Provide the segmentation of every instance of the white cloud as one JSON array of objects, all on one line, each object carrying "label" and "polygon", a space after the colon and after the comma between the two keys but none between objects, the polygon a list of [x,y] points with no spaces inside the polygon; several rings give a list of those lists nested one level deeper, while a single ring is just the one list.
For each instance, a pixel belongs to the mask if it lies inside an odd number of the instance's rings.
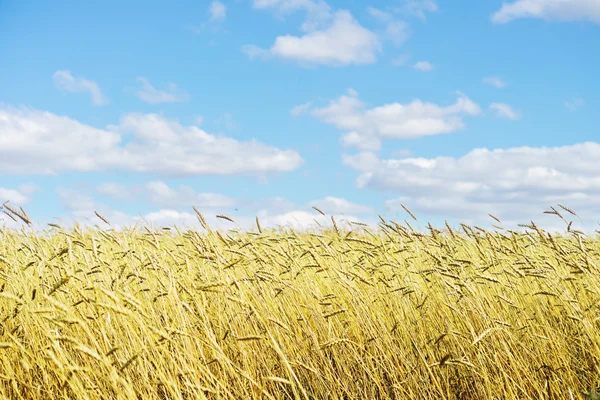
[{"label": "white cloud", "polygon": [[20,218],[12,214],[5,206],[5,205],[17,210],[19,210],[19,200],[22,200],[21,194],[16,191],[12,189],[5,189],[0,187],[0,228],[17,229],[24,224]]},{"label": "white cloud", "polygon": [[108,99],[102,92],[97,83],[81,77],[73,77],[69,70],[58,70],[53,75],[53,80],[54,84],[58,89],[72,93],[89,92],[91,96],[92,102],[95,105],[104,105],[109,103]]},{"label": "white cloud", "polygon": [[423,20],[427,19],[426,18],[425,12],[436,12],[438,9],[436,2],[432,0],[402,0],[402,6],[393,8],[394,11],[397,12],[416,16]]},{"label": "white cloud", "polygon": [[216,1],[212,1],[209,7],[209,12],[211,16],[211,21],[221,21],[225,19],[226,15],[227,8],[226,7],[221,1],[215,0]]},{"label": "white cloud", "polygon": [[407,158],[411,156],[412,152],[411,150],[407,149],[398,149],[392,152],[392,156],[403,158]]},{"label": "white cloud", "polygon": [[292,108],[290,111],[291,116],[296,117],[297,117],[307,112],[311,105],[311,102],[306,102],[306,103],[298,105]]},{"label": "white cloud", "polygon": [[127,187],[117,183],[107,182],[100,185],[96,188],[96,192],[113,199],[133,201],[146,201],[152,205],[165,206],[191,206],[216,208],[217,207],[232,207],[236,204],[231,198],[219,194],[211,193],[196,193],[193,188],[183,185],[176,189],[171,188],[164,181],[152,181],[142,185],[135,185]]},{"label": "white cloud", "polygon": [[[137,203],[146,202],[156,206],[174,208],[182,207],[187,209],[193,206],[201,210],[210,209],[214,212],[227,212],[233,209],[241,209],[245,212],[252,211],[257,211],[263,215],[284,215],[298,210],[294,203],[279,197],[259,200],[235,199],[217,193],[197,193],[193,188],[182,185],[176,190],[163,181],[152,181],[142,185],[133,185],[129,187],[114,183],[105,183],[96,188],[96,192],[106,195],[112,198],[123,199],[122,193],[129,193],[126,199]],[[328,196],[324,198],[310,202],[306,206],[316,206],[328,214],[336,215],[354,213],[358,214],[373,213],[372,207],[352,203],[342,198]]]},{"label": "white cloud", "polygon": [[[407,104],[393,103],[369,109],[365,105],[358,97],[356,91],[350,90],[348,95],[343,95],[332,101],[325,108],[315,108],[310,111],[312,115],[337,128],[348,132],[341,142],[347,145],[355,145],[364,150],[377,148],[375,139],[379,138],[400,139],[409,139],[452,132],[463,128],[464,124],[462,120],[462,116],[475,116],[481,113],[480,107],[462,93],[458,93],[458,98],[455,104],[445,107],[430,103],[425,103],[419,100],[414,100]],[[369,144],[365,146],[360,146],[365,143]]]},{"label": "white cloud", "polygon": [[434,68],[434,66],[430,63],[426,61],[418,61],[420,62],[416,62],[413,66],[414,69],[421,71],[432,71]]},{"label": "white cloud", "polygon": [[387,38],[393,42],[397,46],[398,46],[405,42],[409,35],[409,31],[408,26],[405,22],[397,20],[393,20],[387,24],[386,33]]},{"label": "white cloud", "polygon": [[576,109],[581,107],[585,104],[583,99],[579,98],[573,98],[564,102],[565,107],[571,111],[575,111]]},{"label": "white cloud", "polygon": [[176,206],[195,206],[201,208],[230,208],[235,205],[235,201],[228,197],[220,194],[212,193],[197,193],[193,188],[182,185],[177,189],[170,188],[167,184],[162,181],[153,181],[144,185],[143,192],[152,204],[171,207]]},{"label": "white cloud", "polygon": [[303,23],[302,28],[306,32],[318,29],[328,22],[331,18],[331,8],[325,1],[321,0],[253,0],[253,7],[256,9],[270,9],[275,11],[277,16],[281,18],[298,11],[305,11],[307,15],[306,21]]},{"label": "white cloud", "polygon": [[189,100],[189,95],[184,91],[178,89],[177,85],[170,83],[168,85],[168,90],[164,91],[158,90],[151,85],[148,80],[142,77],[138,77],[137,81],[141,83],[141,89],[136,91],[136,96],[141,100],[147,103],[154,104],[180,102],[184,102]]},{"label": "white cloud", "polygon": [[[88,195],[80,190],[76,190],[59,187],[56,191],[63,207],[69,214],[63,217],[68,217],[62,226],[70,226],[76,221],[83,225],[96,225],[105,226],[103,222],[96,216],[95,211],[107,219],[116,230],[134,226],[139,220],[143,226],[145,221],[156,228],[175,225],[183,230],[184,226],[197,228],[201,227],[192,208],[193,205],[204,213],[206,218],[213,227],[224,226],[215,216],[218,212],[208,213],[203,209],[206,205],[198,204],[185,204],[186,211],[176,209],[169,206],[137,216],[129,215],[114,209]],[[140,194],[146,194],[153,192],[160,202],[169,203],[173,206],[179,201],[175,199],[183,193],[162,186],[160,181],[144,186],[141,192],[139,186],[133,189]]]},{"label": "white cloud", "polygon": [[386,31],[388,39],[392,41],[396,46],[398,46],[405,42],[408,37],[409,33],[408,26],[404,21],[399,21],[395,20],[388,23],[387,26]]},{"label": "white cloud", "polygon": [[[331,211],[339,227],[344,226],[348,221],[363,222],[370,222],[351,215],[341,215],[351,211],[370,213],[370,208],[351,203],[344,199],[332,197],[328,197],[324,199],[312,202],[302,207],[297,207],[292,203],[280,198],[266,199],[259,202],[247,201],[235,201],[240,207],[248,206],[238,213],[230,208],[231,204],[223,204],[220,208],[213,205],[202,205],[196,204],[196,208],[200,210],[211,228],[225,230],[239,227],[245,230],[256,230],[255,218],[258,217],[262,228],[270,229],[280,226],[293,228],[299,230],[306,230],[318,228],[319,224],[324,227],[331,228],[332,222],[329,215],[325,217],[310,209],[310,205],[319,204]],[[67,189],[58,187],[56,191],[64,208],[70,213],[69,217],[73,220],[85,225],[103,224],[93,211],[97,211],[117,229],[134,226],[140,217],[131,216],[113,209],[78,190]],[[184,210],[167,206],[141,215],[142,221],[147,221],[156,228],[175,225],[182,229],[186,227],[200,229],[200,225],[192,208],[186,204]],[[165,185],[159,184],[154,186],[154,190],[162,196],[171,197],[172,189]],[[224,214],[234,219],[236,224],[217,218],[216,214]],[[64,226],[70,226],[69,221],[65,221]]]},{"label": "white cloud", "polygon": [[114,199],[121,200],[130,200],[134,198],[133,193],[124,186],[120,184],[112,182],[107,182],[102,184],[96,188],[96,192],[100,194]]},{"label": "white cloud", "polygon": [[269,55],[298,62],[304,65],[317,65],[340,66],[352,64],[367,64],[374,63],[381,48],[379,40],[375,34],[359,24],[348,11],[343,10],[335,12],[332,23],[326,28],[321,30],[310,30],[301,37],[286,35],[277,37],[272,47],[268,50],[263,50],[253,45],[244,46],[242,50],[252,58],[260,57],[264,58]]},{"label": "white cloud", "polygon": [[269,59],[271,56],[271,52],[270,54],[269,50],[263,49],[258,46],[254,45],[245,45],[243,46],[242,47],[242,52],[248,56],[250,60],[258,59],[265,60]]},{"label": "white cloud", "polygon": [[180,211],[172,209],[161,209],[136,216],[130,215],[116,210],[102,203],[97,201],[88,195],[76,190],[60,188],[56,190],[62,205],[69,214],[61,216],[61,225],[67,228],[72,227],[75,222],[84,226],[91,226],[98,225],[104,228],[106,227],[105,223],[94,213],[97,212],[110,222],[111,226],[116,230],[134,227],[138,222],[140,226],[148,225],[157,228],[171,226],[175,225],[181,229],[190,228],[200,229],[200,225],[194,212],[190,207],[190,211]]},{"label": "white cloud", "polygon": [[493,103],[488,107],[495,112],[496,116],[507,119],[512,120],[518,120],[520,117],[519,113],[513,109],[510,105],[503,103]]},{"label": "white cloud", "polygon": [[29,200],[28,196],[20,190],[15,189],[11,189],[3,187],[0,187],[0,208],[3,203],[7,201],[14,204],[21,205],[26,204]]},{"label": "white cloud", "polygon": [[371,6],[367,8],[367,12],[373,17],[377,19],[382,22],[388,22],[393,19],[393,15]]},{"label": "white cloud", "polygon": [[32,196],[32,195],[40,190],[40,188],[36,185],[32,183],[25,183],[18,186],[18,191],[22,194],[28,197]]},{"label": "white cloud", "polygon": [[397,46],[401,45],[409,36],[409,29],[407,24],[403,21],[397,19],[391,14],[378,9],[373,7],[368,7],[367,10],[369,14],[380,21],[386,25],[386,28],[384,36],[391,41]]},{"label": "white cloud", "polygon": [[33,194],[39,190],[39,187],[31,183],[27,183],[21,185],[15,189],[8,188],[0,186],[0,227],[5,227],[11,229],[17,229],[23,225],[22,221],[17,217],[11,214],[13,218],[5,214],[4,210],[10,213],[4,206],[5,205],[17,210],[21,207],[29,203]]},{"label": "white cloud", "polygon": [[[400,194],[407,205],[430,215],[445,217],[484,219],[488,213],[525,222],[534,215],[540,215],[548,206],[560,203],[583,213],[594,223],[600,219],[600,215],[597,211],[597,205],[600,200],[600,178],[597,172],[597,161],[600,156],[600,144],[591,142],[558,147],[523,147],[504,149],[476,149],[459,158],[450,157],[389,159],[380,159],[372,153],[362,153],[344,156],[344,164],[360,172],[356,182],[359,187]],[[387,206],[395,205],[392,200]]]},{"label": "white cloud", "polygon": [[352,203],[345,199],[331,196],[328,196],[323,199],[313,201],[309,204],[312,206],[315,206],[320,209],[324,212],[330,214],[365,214],[374,212],[371,207],[358,204]]},{"label": "white cloud", "polygon": [[368,151],[363,151],[353,155],[348,155],[344,154],[342,157],[343,163],[346,166],[356,170],[361,171],[368,173],[378,167],[380,163],[380,159],[375,153]]},{"label": "white cloud", "polygon": [[492,76],[488,77],[485,77],[483,80],[484,83],[493,86],[497,88],[502,88],[506,86],[506,82],[504,82],[501,78]]},{"label": "white cloud", "polygon": [[160,209],[160,210],[148,213],[142,216],[143,220],[146,221],[155,228],[177,226],[180,228],[187,227],[199,227],[199,223],[194,212],[179,211],[171,209]]},{"label": "white cloud", "polygon": [[98,129],[63,116],[27,108],[18,109],[0,107],[0,173],[17,174],[54,174],[65,171],[85,172],[111,170],[161,174],[174,176],[197,175],[249,175],[262,176],[269,173],[293,171],[304,162],[299,154],[292,150],[283,150],[259,143],[255,140],[242,142],[231,138],[214,136],[195,126],[186,126],[156,114],[126,114],[117,125],[111,125],[104,129]]},{"label": "white cloud", "polygon": [[[70,215],[54,216],[60,218],[61,225],[65,227],[71,227],[76,222],[85,226],[92,226],[97,224],[103,227],[107,226],[94,214],[97,212],[108,220],[112,224],[114,228],[119,229],[134,225],[139,218],[132,217],[122,212],[117,211],[106,205],[96,200],[89,195],[79,190],[68,189],[63,187],[57,187],[56,192],[62,206]],[[71,219],[65,220],[65,216]]]},{"label": "white cloud", "polygon": [[15,217],[18,221],[15,221],[2,212],[1,214],[0,212],[0,227],[7,229],[18,230],[21,224],[18,220],[18,217]]},{"label": "white cloud", "polygon": [[[273,215],[258,215],[261,225],[268,228],[285,227],[292,228],[296,230],[316,230],[320,227],[332,229],[332,224],[331,217],[318,214],[314,211],[295,210],[283,214]],[[359,222],[364,222],[360,219],[351,215],[333,215],[336,221],[339,228],[346,227],[350,221]]]},{"label": "white cloud", "polygon": [[99,211],[98,208],[105,207],[88,195],[79,190],[68,189],[61,187],[57,187],[56,192],[63,207],[69,211],[79,212],[85,210],[93,212],[94,210]]},{"label": "white cloud", "polygon": [[348,133],[344,135],[340,138],[340,142],[343,147],[350,148],[355,148],[359,150],[368,151],[376,151],[381,149],[381,143],[380,139],[373,135],[365,134],[360,134],[354,131]]},{"label": "white cloud", "polygon": [[503,3],[502,8],[492,15],[492,21],[495,23],[506,23],[515,19],[528,17],[541,18],[547,20],[560,20],[564,21],[587,20],[600,23],[600,2],[596,0],[518,0],[511,3]]}]

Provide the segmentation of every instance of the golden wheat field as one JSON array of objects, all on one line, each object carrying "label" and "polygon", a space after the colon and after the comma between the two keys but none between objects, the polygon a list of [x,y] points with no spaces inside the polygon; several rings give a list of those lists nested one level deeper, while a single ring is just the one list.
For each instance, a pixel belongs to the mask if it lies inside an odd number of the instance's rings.
[{"label": "golden wheat field", "polygon": [[155,229],[65,228],[55,225],[40,234],[26,229],[0,231],[0,396],[11,399],[542,399],[595,398],[600,379],[600,243],[569,228],[562,237],[551,235],[532,223],[525,232],[489,231],[465,225],[422,233],[406,223],[381,220],[377,230],[356,224],[340,227],[333,218],[331,228],[313,232],[262,229],[258,220],[255,231],[213,231],[196,211],[204,230]]}]

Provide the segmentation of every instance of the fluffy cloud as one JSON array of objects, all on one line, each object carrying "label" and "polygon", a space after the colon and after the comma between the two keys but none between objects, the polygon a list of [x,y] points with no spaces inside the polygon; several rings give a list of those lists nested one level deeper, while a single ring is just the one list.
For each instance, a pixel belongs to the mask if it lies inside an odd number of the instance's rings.
[{"label": "fluffy cloud", "polygon": [[281,18],[298,11],[304,11],[307,15],[306,21],[303,23],[302,28],[305,31],[310,31],[315,30],[327,23],[331,17],[331,8],[325,1],[321,0],[253,0],[253,7],[256,9],[267,9],[274,10],[277,16]]},{"label": "fluffy cloud", "polygon": [[[319,227],[326,228],[332,228],[332,222],[329,216],[323,216],[312,211],[296,210],[284,214],[272,215],[267,214],[263,215],[258,215],[261,225],[269,228],[284,227],[290,227],[296,230],[307,230],[318,229]],[[352,222],[365,222],[355,216],[347,215],[333,215],[339,227],[347,227]]]},{"label": "fluffy cloud", "polygon": [[[344,199],[332,197],[327,197],[297,208],[293,203],[280,198],[266,199],[259,201],[237,201],[240,207],[245,207],[238,213],[231,214],[230,204],[195,205],[203,214],[209,225],[214,229],[228,229],[240,227],[245,230],[256,229],[255,217],[259,218],[262,228],[291,227],[298,230],[313,229],[332,226],[330,215],[334,216],[339,226],[343,226],[351,221],[358,222],[370,222],[375,226],[375,220],[364,220],[348,214],[350,212],[362,213],[371,212],[370,208],[352,203]],[[71,226],[72,222],[76,221],[85,225],[103,224],[93,211],[97,211],[117,229],[134,226],[140,219],[115,210],[96,200],[92,197],[80,191],[63,188],[57,188],[57,193],[64,208],[69,214],[71,221],[67,220],[65,226]],[[191,205],[186,204],[185,209],[191,211],[184,211],[177,207],[165,207],[141,215],[142,222],[147,222],[156,227],[162,227],[176,225],[180,228],[188,227],[198,229],[200,228],[196,215],[191,209]],[[163,198],[177,198],[182,192],[174,192],[165,183],[146,185],[145,189],[153,190]],[[322,216],[309,207],[317,204],[323,207],[323,211],[332,213],[326,216]],[[219,214],[224,214],[234,219],[235,224],[215,217]]]},{"label": "fluffy cloud", "polygon": [[432,71],[434,68],[434,66],[430,63],[426,61],[418,61],[420,62],[416,62],[413,66],[414,69],[421,71],[426,71],[424,72]]},{"label": "fluffy cloud", "polygon": [[512,120],[516,120],[520,118],[519,113],[513,109],[510,105],[503,103],[492,103],[489,107],[498,117],[507,119]]},{"label": "fluffy cloud", "polygon": [[502,88],[506,86],[506,82],[504,82],[501,78],[492,76],[490,77],[485,77],[483,80],[484,83],[493,86],[497,88]]},{"label": "fluffy cloud", "polygon": [[380,49],[380,42],[375,34],[358,24],[348,11],[339,11],[335,13],[333,22],[326,30],[312,31],[300,37],[288,35],[277,37],[270,51],[273,55],[286,59],[317,64],[337,66],[352,64],[367,64],[375,62],[377,53]]},{"label": "fluffy cloud", "polygon": [[142,203],[156,206],[176,208],[182,207],[187,209],[194,206],[200,209],[210,208],[214,211],[228,212],[233,209],[237,209],[257,211],[263,209],[267,209],[272,213],[282,213],[293,211],[296,207],[294,203],[279,197],[255,200],[246,198],[236,199],[217,193],[198,193],[192,187],[181,185],[177,188],[169,186],[166,182],[158,180],[142,184],[124,185],[112,182],[107,182],[96,187],[95,192],[112,199],[134,201],[138,204]]},{"label": "fluffy cloud", "polygon": [[[427,158],[379,159],[375,154],[367,152],[344,156],[344,164],[360,172],[356,182],[359,187],[394,193],[403,196],[397,201],[404,202],[426,214],[444,217],[468,218],[481,221],[488,213],[524,222],[534,215],[538,215],[549,206],[561,203],[579,212],[594,223],[600,219],[600,214],[596,211],[600,196],[600,178],[597,173],[597,161],[600,156],[600,144],[591,142],[559,147],[523,147],[490,150],[483,148],[474,150],[460,158],[446,157]],[[391,201],[386,204],[391,209],[399,202]]]},{"label": "fluffy cloud", "polygon": [[184,207],[188,208],[194,206],[201,208],[214,208],[230,209],[237,205],[236,201],[230,197],[214,193],[199,193],[189,186],[181,185],[177,188],[171,187],[163,181],[158,180],[148,182],[144,184],[136,184],[127,186],[112,182],[107,182],[100,185],[95,189],[95,192],[109,198],[120,200],[133,201],[137,203],[146,203],[163,207]]},{"label": "fluffy cloud", "polygon": [[169,207],[184,206],[189,207],[194,206],[204,208],[232,208],[235,204],[234,200],[226,196],[213,193],[197,193],[193,188],[183,185],[176,189],[171,188],[164,181],[152,181],[142,185],[135,185],[132,187],[125,187],[119,184],[109,182],[101,185],[95,190],[99,193],[111,198],[122,200],[140,200],[144,199],[154,205]]},{"label": "fluffy cloud", "polygon": [[109,103],[108,99],[102,92],[97,83],[81,77],[73,77],[69,70],[57,70],[53,76],[53,82],[57,88],[63,91],[74,93],[88,92],[91,96],[92,102],[95,105],[104,105]]},{"label": "fluffy cloud", "polygon": [[373,135],[367,134],[362,134],[353,131],[344,135],[340,137],[340,143],[343,147],[348,148],[355,148],[359,150],[366,151],[375,151],[380,150],[381,146],[381,140],[377,137]]},{"label": "fluffy cloud", "polygon": [[[189,207],[194,206],[200,209],[219,209],[223,211],[230,210],[238,207],[246,211],[252,210],[264,213],[266,209],[270,213],[284,214],[295,211],[296,207],[293,203],[281,198],[263,199],[259,201],[252,200],[234,199],[217,193],[197,193],[193,188],[182,185],[177,189],[172,188],[163,181],[152,181],[142,185],[136,185],[128,187],[113,183],[106,183],[97,187],[97,192],[115,198],[119,198],[121,192],[135,193],[135,196],[131,196],[127,199],[137,201],[144,199],[154,205],[164,207]],[[365,214],[373,211],[370,207],[350,202],[342,198],[330,196],[310,202],[307,206],[315,206],[330,214]]]},{"label": "fluffy cloud", "polygon": [[104,129],[98,129],[63,116],[32,109],[0,108],[0,173],[17,174],[54,174],[65,171],[79,172],[113,170],[160,174],[173,176],[196,175],[232,175],[236,174],[262,176],[269,173],[293,171],[304,162],[299,154],[292,150],[283,150],[253,141],[242,142],[231,138],[214,136],[195,126],[186,126],[156,114],[126,114],[117,125],[111,125]]},{"label": "fluffy cloud", "polygon": [[[68,228],[73,226],[76,221],[79,225],[90,226],[98,225],[104,228],[106,227],[105,223],[94,213],[97,212],[110,222],[111,226],[117,230],[132,227],[139,223],[141,225],[151,226],[155,228],[168,227],[175,225],[181,229],[190,228],[199,229],[200,225],[194,212],[190,207],[190,211],[181,211],[167,208],[163,208],[136,216],[127,214],[114,209],[96,200],[92,197],[79,191],[62,188],[58,188],[57,193],[63,207],[68,213],[60,218],[61,225]],[[205,215],[211,226],[216,227],[218,222],[212,213]]]},{"label": "fluffy cloud", "polygon": [[311,206],[314,206],[320,209],[326,213],[335,214],[363,214],[372,213],[373,211],[371,207],[366,206],[358,204],[352,203],[345,199],[329,196],[328,196],[323,199],[317,200],[310,203]]},{"label": "fluffy cloud", "polygon": [[404,14],[425,19],[425,12],[437,11],[437,4],[432,0],[404,0],[402,7],[388,7],[392,12],[383,11],[374,7],[368,7],[366,11],[386,28],[376,34],[360,25],[347,10],[332,11],[328,4],[322,0],[253,0],[253,8],[274,10],[280,18],[297,11],[304,11],[308,15],[301,28],[304,34],[300,36],[286,35],[277,37],[274,44],[268,50],[252,44],[243,46],[242,51],[252,59],[268,59],[274,57],[293,61],[305,66],[323,65],[334,66],[343,66],[353,64],[370,64],[375,62],[382,48],[380,39],[387,39],[397,46],[401,45],[411,33],[406,22],[397,18],[396,14]]},{"label": "fluffy cloud", "polygon": [[384,23],[386,27],[384,36],[391,41],[397,46],[402,44],[408,37],[409,33],[408,25],[403,21],[396,19],[392,14],[385,12],[373,7],[369,7],[367,10],[369,14],[381,22]]},{"label": "fluffy cloud", "polygon": [[126,187],[120,184],[112,182],[106,182],[97,187],[96,190],[97,193],[110,198],[118,200],[131,200],[135,198],[134,193]]},{"label": "fluffy cloud", "polygon": [[541,18],[547,20],[560,20],[564,21],[587,20],[600,23],[600,2],[593,0],[518,0],[511,3],[504,3],[500,9],[491,16],[494,23],[506,23],[515,19],[529,17]]},{"label": "fluffy cloud", "polygon": [[30,185],[24,185],[16,189],[11,189],[0,186],[0,207],[4,202],[8,201],[10,204],[23,205],[29,202],[29,196],[34,193],[38,189],[34,186]]},{"label": "fluffy cloud", "polygon": [[341,10],[335,13],[332,18],[332,22],[324,29],[311,29],[301,36],[286,35],[277,37],[270,50],[264,50],[253,45],[245,46],[242,50],[252,58],[273,56],[298,62],[305,65],[317,65],[340,66],[352,64],[367,64],[374,63],[381,48],[379,40],[375,34],[359,24],[348,11]]},{"label": "fluffy cloud", "polygon": [[400,13],[413,15],[418,17],[424,20],[426,19],[425,12],[436,12],[438,9],[436,2],[432,0],[402,0],[402,6],[398,7],[394,7],[393,10]]},{"label": "fluffy cloud", "polygon": [[271,57],[269,50],[264,49],[256,45],[250,44],[251,45],[246,45],[242,46],[242,52],[247,55],[250,60],[260,59],[263,60],[267,60]]},{"label": "fluffy cloud", "polygon": [[217,0],[213,1],[212,1],[209,7],[209,12],[211,16],[211,21],[221,21],[225,19],[227,10],[225,5],[221,2]]},{"label": "fluffy cloud", "polygon": [[311,102],[306,102],[308,103],[301,104],[294,107],[290,110],[290,113],[292,117],[297,117],[305,113],[310,108],[311,104]]},{"label": "fluffy cloud", "polygon": [[[310,213],[309,207],[314,206],[331,215],[365,214],[374,213],[371,207],[353,203],[343,198],[330,196],[310,202],[300,209],[292,202],[279,197],[258,200],[246,199],[234,199],[217,193],[197,193],[193,188],[181,185],[177,190],[162,181],[154,181],[141,185],[135,185],[127,187],[114,183],[106,183],[99,186],[95,191],[109,197],[121,199],[121,193],[130,193],[127,199],[137,203],[144,201],[156,206],[164,207],[170,210],[182,208],[188,209],[193,206],[204,211],[208,210],[213,213],[227,213],[233,210],[241,210],[243,218],[254,218],[248,212],[267,218],[266,222],[270,221],[279,221],[300,216],[300,220],[312,222],[315,215]],[[82,208],[79,204],[74,208]],[[69,196],[64,196],[66,201]]]},{"label": "fluffy cloud", "polygon": [[151,85],[148,80],[142,77],[138,77],[137,81],[141,84],[141,88],[135,92],[136,96],[141,100],[147,103],[154,104],[164,103],[183,102],[189,100],[189,96],[186,92],[179,89],[175,84],[171,83],[168,84],[168,90],[164,91],[158,90]]},{"label": "fluffy cloud", "polygon": [[481,113],[480,107],[462,93],[458,93],[458,98],[454,104],[449,106],[441,106],[416,100],[407,104],[393,103],[368,109],[364,103],[359,99],[356,91],[350,89],[347,95],[342,95],[337,99],[330,102],[328,106],[321,108],[314,108],[310,111],[312,115],[341,130],[348,132],[341,140],[344,145],[357,147],[364,150],[378,148],[378,138],[399,139],[408,139],[453,132],[464,127],[462,116],[476,116]]},{"label": "fluffy cloud", "polygon": [[[403,5],[399,7],[385,7],[392,12],[383,11],[374,7],[368,7],[367,12],[385,26],[384,32],[378,32],[379,36],[392,42],[395,46],[399,46],[404,43],[411,34],[411,30],[408,23],[404,20],[404,17],[416,16],[425,21],[425,12],[432,12],[437,11],[437,6],[435,2],[431,0],[403,0]],[[393,62],[394,65],[403,65],[407,60],[400,57],[395,59]],[[400,15],[403,19],[399,19]]]},{"label": "fluffy cloud", "polygon": [[62,225],[66,227],[71,227],[75,221],[81,225],[92,226],[97,224],[106,227],[104,224],[94,213],[97,212],[111,222],[115,228],[119,229],[129,226],[133,226],[139,218],[132,217],[122,212],[117,211],[106,205],[96,200],[88,194],[80,190],[69,189],[59,186],[56,190],[60,203],[65,211],[67,211],[69,215],[55,216],[59,218]]}]

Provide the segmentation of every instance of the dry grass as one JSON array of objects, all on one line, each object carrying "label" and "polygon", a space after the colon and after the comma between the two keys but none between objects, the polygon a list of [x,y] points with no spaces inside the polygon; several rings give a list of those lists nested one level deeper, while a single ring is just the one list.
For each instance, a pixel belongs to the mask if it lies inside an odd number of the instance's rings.
[{"label": "dry grass", "polygon": [[[600,262],[598,241],[573,232],[561,237],[549,235],[532,223],[527,233],[487,232],[464,225],[460,230],[431,230],[431,236],[383,219],[377,232],[344,229],[332,220],[335,228],[318,233],[264,230],[242,233],[211,230],[198,212],[206,232],[133,230],[122,231],[77,228],[68,231],[55,224],[49,232],[35,235],[25,230],[0,232],[0,396],[13,399],[410,399],[558,399],[581,398],[600,384]],[[13,210],[21,220],[30,220],[23,210]]]}]

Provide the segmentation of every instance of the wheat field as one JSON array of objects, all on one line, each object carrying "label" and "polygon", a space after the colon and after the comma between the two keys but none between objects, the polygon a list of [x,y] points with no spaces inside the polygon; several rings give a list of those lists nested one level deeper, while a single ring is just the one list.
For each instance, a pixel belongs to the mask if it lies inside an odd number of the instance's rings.
[{"label": "wheat field", "polygon": [[[600,379],[600,241],[566,227],[564,235],[551,235],[531,222],[525,232],[489,231],[465,225],[422,233],[405,224],[382,219],[376,230],[359,224],[341,226],[332,217],[330,228],[312,232],[262,229],[258,220],[254,231],[212,230],[196,209],[203,231],[137,227],[118,231],[105,227],[65,229],[55,224],[42,233],[26,229],[0,231],[0,396],[10,399],[553,399],[596,398]],[[12,209],[13,217],[29,222],[26,212]]]}]

